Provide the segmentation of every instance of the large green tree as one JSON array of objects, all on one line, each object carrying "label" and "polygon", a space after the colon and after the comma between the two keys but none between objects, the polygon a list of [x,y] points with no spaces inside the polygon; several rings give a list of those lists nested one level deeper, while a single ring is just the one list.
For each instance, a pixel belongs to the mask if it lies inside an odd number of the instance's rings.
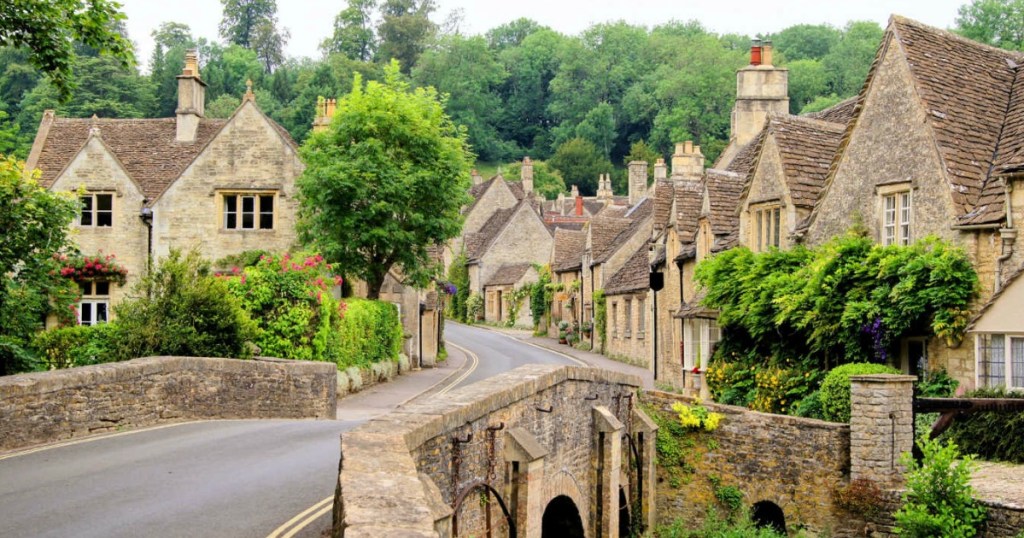
[{"label": "large green tree", "polygon": [[1013,50],[1024,50],[1024,0],[974,0],[959,8],[955,30],[962,35],[971,39],[1006,49]]},{"label": "large green tree", "polygon": [[4,0],[0,5],[0,45],[10,45],[28,48],[30,62],[47,75],[62,100],[69,99],[74,85],[72,72],[76,45],[85,45],[102,54],[108,54],[123,64],[128,65],[134,62],[130,41],[118,31],[118,24],[125,18],[118,3],[108,0]]},{"label": "large green tree", "polygon": [[409,73],[438,30],[437,26],[428,16],[437,9],[434,0],[384,0],[380,7],[381,21],[377,28],[378,46],[376,53],[379,61],[387,62],[393,59],[399,60],[403,72]]},{"label": "large green tree", "polygon": [[341,273],[367,281],[370,298],[377,298],[388,271],[395,267],[410,284],[424,285],[440,271],[430,256],[431,248],[461,233],[460,207],[468,202],[469,174],[473,162],[464,131],[445,115],[441,98],[433,88],[411,89],[403,79],[396,61],[386,67],[384,81],[363,83],[357,75],[351,92],[340,100],[328,130],[311,135],[299,152],[307,166],[298,181],[301,201],[298,229],[303,241],[325,255]]},{"label": "large green tree", "polygon": [[71,281],[61,276],[55,255],[71,245],[66,231],[77,210],[77,203],[73,198],[51,192],[39,186],[35,180],[24,178],[23,164],[12,158],[0,158],[0,235],[0,376],[27,369],[27,354],[25,348],[33,334],[42,328],[42,319],[57,306],[70,307],[67,301],[52,301],[51,298],[69,298],[77,290]]},{"label": "large green tree", "polygon": [[372,26],[372,14],[377,5],[376,0],[350,0],[347,7],[335,17],[333,35],[321,44],[321,48],[327,53],[341,53],[353,60],[368,61],[372,59],[376,46],[374,30]]},{"label": "large green tree", "polygon": [[596,194],[597,186],[597,181],[599,174],[611,172],[613,168],[611,163],[594,144],[587,140],[580,138],[574,138],[558,146],[553,156],[546,162],[550,167],[559,172],[567,185],[578,185],[581,194],[590,196]]}]

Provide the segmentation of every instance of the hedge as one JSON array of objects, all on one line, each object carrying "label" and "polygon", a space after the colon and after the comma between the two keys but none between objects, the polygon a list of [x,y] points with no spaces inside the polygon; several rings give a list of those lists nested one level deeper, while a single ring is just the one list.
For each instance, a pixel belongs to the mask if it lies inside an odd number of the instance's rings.
[{"label": "hedge", "polygon": [[353,366],[367,366],[371,364],[386,361],[397,361],[402,347],[403,331],[396,307],[390,303],[361,299],[347,299],[344,313],[342,317],[338,333],[338,368],[343,369]]},{"label": "hedge", "polygon": [[[977,455],[980,459],[1003,461],[1024,465],[1024,412],[979,412],[955,419],[945,435],[960,447],[962,453]],[[1024,399],[1024,392],[1006,392],[1001,389],[980,389],[964,394],[965,398],[1001,398]]]},{"label": "hedge", "polygon": [[822,412],[824,419],[833,422],[848,423],[850,419],[851,397],[851,376],[875,374],[900,374],[899,370],[885,365],[872,363],[851,363],[836,367],[827,374],[820,388],[820,397]]}]

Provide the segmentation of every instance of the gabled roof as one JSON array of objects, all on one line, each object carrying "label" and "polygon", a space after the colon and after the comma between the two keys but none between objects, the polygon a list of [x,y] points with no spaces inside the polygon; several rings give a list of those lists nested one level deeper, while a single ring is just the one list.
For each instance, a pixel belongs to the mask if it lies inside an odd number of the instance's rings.
[{"label": "gabled roof", "polygon": [[593,263],[602,263],[606,261],[647,222],[647,219],[652,216],[654,203],[649,198],[645,198],[629,209],[625,215],[625,219],[626,224],[612,240],[599,252],[593,248]]},{"label": "gabled roof", "polygon": [[735,173],[712,169],[708,169],[706,173],[706,189],[709,199],[710,212],[708,216],[712,229],[713,235],[718,236],[727,235],[735,232],[739,224],[739,219],[735,210],[739,202],[744,182],[744,177]]},{"label": "gabled roof", "polygon": [[582,257],[585,246],[586,236],[586,232],[561,228],[556,228],[554,235],[554,249],[552,265],[552,271],[557,273],[574,271],[580,269],[582,265]]},{"label": "gabled roof", "polygon": [[655,230],[662,230],[667,226],[670,220],[674,198],[674,186],[672,182],[667,180],[658,180],[654,187],[654,217],[653,226]]},{"label": "gabled roof", "polygon": [[196,141],[191,143],[176,142],[176,118],[151,119],[54,118],[42,140],[37,140],[41,145],[37,160],[28,164],[41,170],[40,185],[49,188],[82,149],[89,137],[90,129],[96,127],[104,144],[124,168],[126,173],[139,185],[147,199],[153,201],[182,174],[228,121],[220,119],[202,119],[197,130]]},{"label": "gabled roof", "polygon": [[513,196],[518,201],[522,201],[525,197],[524,191],[521,182],[517,181],[506,181],[499,173],[488,180],[472,186],[468,191],[472,199],[462,212],[465,215],[469,214],[489,188],[498,181],[503,182]]},{"label": "gabled roof", "polygon": [[[826,177],[845,130],[845,125],[827,122],[811,118],[790,115],[778,116],[768,117],[762,140],[772,137],[778,149],[786,184],[791,200],[795,206],[810,209],[814,206],[823,188]],[[746,176],[741,198],[747,196],[765,145],[761,142],[756,149],[755,159]]]},{"label": "gabled roof", "polygon": [[832,123],[847,125],[854,116],[858,107],[862,101],[859,95],[848,98],[822,111],[807,114],[802,117],[820,120]]},{"label": "gabled roof", "polygon": [[485,286],[510,285],[516,284],[533,266],[528,263],[510,264],[502,265],[491,277]]},{"label": "gabled roof", "polygon": [[763,142],[766,130],[762,129],[757,136],[746,145],[738,151],[736,155],[725,169],[726,171],[736,173],[746,177],[749,173],[754,164],[756,158],[760,151],[760,147]]},{"label": "gabled roof", "polygon": [[605,253],[610,250],[615,239],[625,230],[629,227],[630,223],[629,219],[614,217],[610,217],[601,215],[591,220],[589,227],[592,260],[596,262],[599,257],[605,256]]},{"label": "gabled roof", "polygon": [[503,228],[510,222],[512,216],[519,206],[496,210],[480,229],[479,232],[467,234],[465,240],[465,245],[467,260],[470,261],[478,260],[487,250]]},{"label": "gabled roof", "polygon": [[624,264],[609,280],[604,287],[606,295],[621,294],[648,290],[650,285],[650,269],[647,244],[645,244],[632,254]]},{"label": "gabled roof", "polygon": [[697,226],[701,210],[703,193],[703,181],[679,181],[674,189],[676,213],[676,229],[679,241],[684,243],[694,241],[697,230]]}]

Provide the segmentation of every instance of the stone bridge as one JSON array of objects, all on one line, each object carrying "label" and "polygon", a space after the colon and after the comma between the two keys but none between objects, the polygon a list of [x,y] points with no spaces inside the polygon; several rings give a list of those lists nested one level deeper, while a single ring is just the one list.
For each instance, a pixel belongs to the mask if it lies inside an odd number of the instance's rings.
[{"label": "stone bridge", "polygon": [[342,436],[342,454],[333,518],[333,536],[468,536],[481,537],[498,536],[588,538],[623,536],[651,527],[654,521],[655,441],[656,426],[637,406],[639,378],[601,370],[567,366],[529,365],[447,394],[410,404]]}]

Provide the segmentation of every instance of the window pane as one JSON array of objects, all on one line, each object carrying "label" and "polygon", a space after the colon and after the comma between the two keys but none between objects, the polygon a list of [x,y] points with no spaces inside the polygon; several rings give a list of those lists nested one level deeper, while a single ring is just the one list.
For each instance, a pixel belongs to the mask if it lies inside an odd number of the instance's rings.
[{"label": "window pane", "polygon": [[225,205],[225,212],[236,212],[237,208],[237,197],[233,195],[229,195],[224,197]]},{"label": "window pane", "polygon": [[255,197],[250,196],[242,197],[242,213],[253,213],[255,210]]},{"label": "window pane", "polygon": [[92,288],[92,283],[86,282],[79,282],[79,284],[81,295],[90,295]]},{"label": "window pane", "polygon": [[84,226],[91,226],[93,223],[92,213],[93,209],[93,200],[92,196],[84,196],[79,198],[82,204],[82,208],[80,216],[80,224]]},{"label": "window pane", "polygon": [[112,195],[108,194],[97,194],[96,197],[97,210],[102,211],[112,211]]},{"label": "window pane", "polygon": [[243,213],[242,218],[242,224],[241,228],[246,229],[250,229],[254,228],[254,215],[251,213]]},{"label": "window pane", "polygon": [[106,281],[99,281],[95,283],[95,295],[100,295],[104,296],[109,295],[109,289],[110,283]]},{"label": "window pane", "polygon": [[225,228],[230,229],[237,229],[237,218],[235,214],[231,213],[225,215]]},{"label": "window pane", "polygon": [[95,323],[104,323],[108,321],[107,312],[107,302],[100,302],[95,304],[96,312]]},{"label": "window pane", "polygon": [[224,226],[228,229],[233,229],[237,228],[237,197],[233,195],[224,196],[224,215],[225,221]]},{"label": "window pane", "polygon": [[241,199],[241,228],[246,229],[253,229],[255,226],[256,197],[252,196],[243,196]]},{"label": "window pane", "polygon": [[762,231],[763,227],[762,218],[763,212],[759,210],[755,213],[756,215],[756,243],[757,251],[763,250],[762,249],[763,244],[762,241],[763,236]]},{"label": "window pane", "polygon": [[84,302],[79,305],[80,325],[93,325],[92,307],[92,303]]},{"label": "window pane", "polygon": [[642,300],[638,300],[638,332],[644,332],[645,328],[645,324],[646,318],[644,310],[645,305],[645,301],[641,299]]},{"label": "window pane", "polygon": [[260,212],[259,229],[273,229],[273,219],[274,197],[271,195],[264,195],[259,197],[260,205],[259,203]]},{"label": "window pane", "polygon": [[1024,387],[1024,338],[1011,338],[1011,384],[1013,387],[1020,388]]},{"label": "window pane", "polygon": [[1005,385],[1005,335],[1001,334],[979,335],[979,367],[978,371],[979,385],[983,387],[992,388]]},{"label": "window pane", "polygon": [[772,245],[776,247],[780,245],[781,212],[779,208],[773,210],[774,223],[773,221],[773,241]]}]

